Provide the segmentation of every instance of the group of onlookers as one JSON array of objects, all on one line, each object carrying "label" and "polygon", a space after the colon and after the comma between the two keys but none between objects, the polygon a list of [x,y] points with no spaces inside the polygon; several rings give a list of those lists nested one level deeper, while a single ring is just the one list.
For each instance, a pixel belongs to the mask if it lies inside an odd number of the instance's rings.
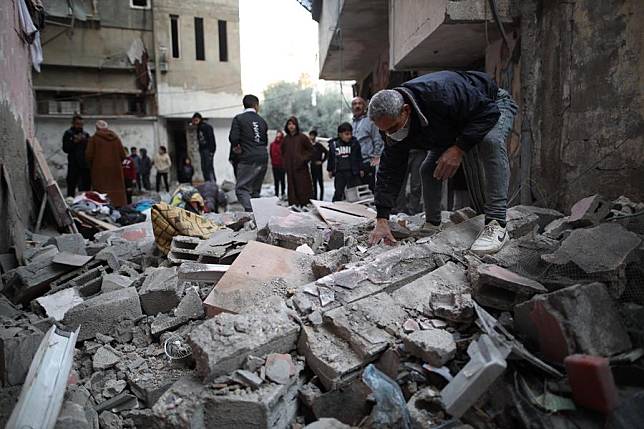
[{"label": "group of onlookers", "polygon": [[91,137],[83,128],[83,118],[79,115],[74,115],[71,126],[63,135],[63,150],[68,156],[68,165],[66,182],[68,197],[74,197],[77,189],[82,192],[92,190],[107,194],[114,207],[121,207],[132,202],[132,195],[136,189],[140,190],[151,190],[150,175],[153,164],[157,169],[156,184],[156,190],[160,190],[161,180],[165,185],[166,191],[169,191],[168,175],[172,162],[165,147],[161,146],[157,154],[151,160],[145,148],[132,147],[128,150],[122,143],[121,139],[114,131],[109,129],[108,122],[101,120],[97,121],[95,132]]},{"label": "group of onlookers", "polygon": [[[259,114],[259,99],[253,95],[246,95],[243,99],[244,111],[233,118],[229,138],[231,145],[229,158],[235,173],[237,199],[246,211],[252,211],[250,199],[259,197],[270,156],[277,197],[288,198],[288,204],[301,207],[309,204],[310,199],[324,199],[323,163],[327,162],[327,171],[335,186],[333,201],[343,200],[346,187],[368,184],[373,190],[376,169],[383,144],[379,132],[366,115],[366,102],[358,97],[352,101],[353,124],[347,122],[339,125],[337,136],[328,142],[328,149],[318,140],[317,130],[312,130],[306,135],[301,132],[297,117],[290,116],[267,151],[267,124]],[[118,135],[102,120],[97,121],[95,134],[91,136],[83,130],[83,118],[75,114],[71,127],[63,135],[63,149],[68,155],[67,192],[70,197],[74,196],[77,188],[81,191],[93,190],[107,194],[116,208],[130,203],[135,190],[150,190],[150,174],[153,165],[156,169],[156,191],[160,191],[162,186],[169,192],[169,171],[173,164],[165,146],[159,147],[158,153],[151,159],[144,148],[131,147],[129,151],[123,145]],[[213,161],[216,148],[214,130],[197,111],[192,118],[192,124],[195,128],[204,181],[216,183]],[[190,157],[183,157],[177,169],[179,183],[193,183],[194,169]]]}]

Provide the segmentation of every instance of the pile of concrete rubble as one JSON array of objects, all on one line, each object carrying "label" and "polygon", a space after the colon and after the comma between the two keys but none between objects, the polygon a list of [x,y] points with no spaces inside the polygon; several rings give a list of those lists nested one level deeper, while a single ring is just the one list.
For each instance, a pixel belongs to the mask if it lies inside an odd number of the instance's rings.
[{"label": "pile of concrete rubble", "polygon": [[219,228],[209,239],[176,236],[167,257],[156,248],[150,221],[98,234],[90,241],[75,233],[53,237],[29,234],[23,264],[17,267],[15,255],[0,255],[2,291],[0,298],[0,362],[2,423],[6,421],[19,396],[33,356],[53,323],[70,331],[80,327],[71,371],[56,427],[73,428],[363,428],[644,427],[644,359],[644,207],[623,197],[611,202],[596,195],[577,202],[568,216],[551,209],[516,205],[508,212],[510,241],[498,254],[479,258],[467,250],[483,226],[483,217],[468,209],[444,213],[445,228],[432,238],[419,236],[423,216],[399,216],[391,221],[398,246],[366,246],[373,219],[342,209],[333,221],[314,212],[298,213],[281,208],[208,216]]}]

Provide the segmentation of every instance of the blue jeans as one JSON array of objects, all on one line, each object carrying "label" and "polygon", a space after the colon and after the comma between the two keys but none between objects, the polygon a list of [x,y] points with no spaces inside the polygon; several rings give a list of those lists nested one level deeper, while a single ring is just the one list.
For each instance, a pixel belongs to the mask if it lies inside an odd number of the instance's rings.
[{"label": "blue jeans", "polygon": [[[498,89],[496,103],[500,111],[500,116],[496,124],[486,135],[478,146],[479,155],[485,171],[485,205],[484,209],[486,220],[498,220],[502,222],[506,222],[506,217],[510,172],[506,141],[512,129],[514,119],[518,109],[516,104],[506,90]],[[421,166],[423,197],[427,222],[440,223],[441,219],[441,209],[442,181],[434,179],[433,175],[437,162],[444,151],[429,151]]]}]

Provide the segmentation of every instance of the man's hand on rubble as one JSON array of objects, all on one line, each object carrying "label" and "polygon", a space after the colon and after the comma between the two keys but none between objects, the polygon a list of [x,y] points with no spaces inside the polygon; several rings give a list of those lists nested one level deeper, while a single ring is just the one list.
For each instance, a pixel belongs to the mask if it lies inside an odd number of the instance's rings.
[{"label": "man's hand on rubble", "polygon": [[376,220],[376,225],[373,231],[371,232],[369,240],[369,244],[372,245],[378,244],[382,240],[384,240],[384,243],[388,245],[392,245],[396,243],[396,241],[393,236],[390,229],[387,219],[380,218]]},{"label": "man's hand on rubble", "polygon": [[443,153],[439,159],[433,176],[438,180],[445,180],[451,178],[457,171],[461,163],[464,151],[457,146],[452,146]]}]

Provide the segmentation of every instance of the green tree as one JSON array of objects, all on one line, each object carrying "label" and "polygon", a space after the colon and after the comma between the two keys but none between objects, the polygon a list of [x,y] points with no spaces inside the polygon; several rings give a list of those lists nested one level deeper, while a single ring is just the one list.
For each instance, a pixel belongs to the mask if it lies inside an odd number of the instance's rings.
[{"label": "green tree", "polygon": [[268,86],[264,92],[264,99],[261,104],[261,111],[270,129],[283,129],[287,119],[291,116],[297,116],[301,131],[305,133],[315,128],[321,137],[335,137],[338,124],[350,120],[350,111],[345,107],[341,113],[341,105],[344,101],[340,93],[332,91],[315,93],[316,105],[313,105],[313,95],[314,89],[310,87],[304,87],[296,83],[281,81]]}]

